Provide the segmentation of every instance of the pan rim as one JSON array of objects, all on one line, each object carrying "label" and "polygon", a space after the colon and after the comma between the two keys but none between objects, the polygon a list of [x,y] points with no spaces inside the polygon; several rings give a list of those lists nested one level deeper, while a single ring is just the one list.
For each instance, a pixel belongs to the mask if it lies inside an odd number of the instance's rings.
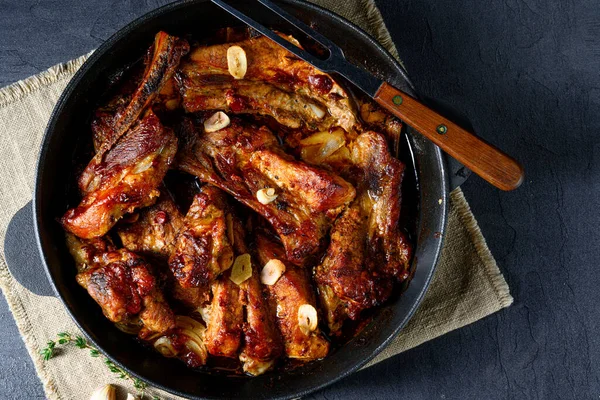
[{"label": "pan rim", "polygon": [[[73,77],[63,91],[51,115],[43,137],[35,173],[36,177],[33,200],[33,215],[34,229],[37,245],[46,275],[56,295],[60,299],[72,320],[91,343],[102,351],[104,355],[129,373],[147,382],[154,387],[179,396],[190,397],[189,393],[182,392],[154,381],[124,365],[102,349],[83,327],[58,288],[49,266],[49,262],[42,241],[40,229],[41,221],[40,205],[42,201],[41,181],[48,150],[58,116],[62,113],[66,100],[75,93],[81,81],[101,57],[109,51],[115,44],[149,20],[180,8],[203,6],[208,0],[185,0],[179,2],[171,3],[146,13],[119,30],[95,50]],[[436,160],[440,168],[441,180],[440,195],[443,202],[443,210],[437,224],[437,229],[441,234],[441,238],[433,250],[432,265],[429,272],[424,278],[420,291],[402,320],[385,339],[371,352],[370,356],[357,361],[343,372],[307,389],[275,397],[272,399],[288,399],[301,397],[330,385],[353,373],[365,365],[379,354],[398,334],[405,326],[421,303],[424,296],[427,291],[438,262],[445,235],[448,210],[448,197],[449,179],[445,160],[440,149],[433,145]],[[396,68],[404,81],[408,83],[414,96],[414,87],[405,70],[390,53],[366,32],[344,18],[321,7],[301,0],[281,0],[280,2],[303,7],[322,14],[344,25],[346,29],[356,31],[370,43],[374,49],[387,58]],[[204,399],[218,399],[223,397],[206,396],[193,398]]]}]

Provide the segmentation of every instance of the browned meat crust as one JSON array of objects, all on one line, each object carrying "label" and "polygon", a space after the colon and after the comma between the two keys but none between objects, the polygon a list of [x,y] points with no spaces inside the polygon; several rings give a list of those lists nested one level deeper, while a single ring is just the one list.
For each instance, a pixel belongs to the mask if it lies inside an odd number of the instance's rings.
[{"label": "browned meat crust", "polygon": [[243,309],[239,287],[229,279],[229,273],[224,274],[212,284],[212,293],[213,297],[208,314],[211,316],[207,322],[207,329],[204,336],[204,340],[208,351],[211,355],[233,358],[237,358],[238,350],[241,345],[243,317]]},{"label": "browned meat crust", "polygon": [[[293,263],[301,265],[309,258],[318,252],[333,220],[354,197],[355,191],[352,185],[333,173],[296,161],[281,150],[274,135],[265,127],[246,126],[237,120],[233,120],[230,126],[217,132],[198,135],[189,120],[185,130],[186,137],[179,156],[179,168],[223,189],[267,219],[278,233],[286,250],[287,258]],[[278,198],[269,204],[262,204],[257,200],[256,193],[263,188],[275,188]]]},{"label": "browned meat crust", "polygon": [[[171,79],[182,58],[189,50],[189,45],[186,41],[161,31],[156,34],[153,46],[150,50],[145,72],[136,90],[129,96],[125,98],[129,102],[123,101],[122,94],[109,102],[109,107],[100,108],[92,125],[94,144],[97,153],[100,157],[114,145],[122,135],[132,127],[145,109],[153,103],[159,93]],[[88,177],[84,174],[80,181],[80,188],[85,194],[89,182],[93,177]]]},{"label": "browned meat crust", "polygon": [[77,281],[101,307],[104,314],[112,322],[124,324],[135,323],[138,319],[142,326],[139,337],[144,339],[156,334],[161,334],[174,327],[174,315],[164,298],[149,265],[140,257],[125,249],[115,250],[111,244],[98,239],[87,241],[68,235],[67,244],[76,261],[78,270]]},{"label": "browned meat crust", "polygon": [[[332,78],[262,36],[238,42],[196,48],[182,65],[177,76],[183,98],[183,106],[186,111],[191,112],[214,109],[228,110],[235,113],[253,113],[272,116],[281,124],[292,128],[305,127],[312,129],[327,129],[332,126],[340,126],[347,130],[355,129],[357,119],[347,94]],[[233,44],[242,47],[245,51],[248,65],[246,74],[243,80],[236,80],[228,73],[227,50]],[[325,115],[316,114],[313,107],[321,109]],[[291,36],[281,35],[290,41],[297,43]]]},{"label": "browned meat crust", "polygon": [[183,227],[178,234],[174,246],[174,250],[169,260],[169,266],[180,285],[185,288],[195,287],[205,291],[209,290],[211,282],[231,266],[233,261],[233,250],[227,232],[227,222],[228,206],[224,191],[212,186],[205,186],[195,198],[185,218]]},{"label": "browned meat crust", "polygon": [[335,223],[331,233],[331,241],[325,256],[316,269],[315,279],[318,285],[322,305],[325,310],[329,327],[332,333],[338,333],[345,318],[357,319],[362,310],[380,304],[390,296],[394,283],[407,278],[411,252],[411,247],[398,225],[400,214],[401,194],[400,190],[404,169],[404,164],[390,156],[384,136],[373,132],[362,133],[350,146],[352,158],[359,182],[357,198]]},{"label": "browned meat crust", "polygon": [[282,247],[277,243],[263,234],[257,234],[256,239],[256,248],[260,263],[264,265],[271,259],[278,259],[286,264],[286,271],[273,286],[266,286],[269,296],[270,304],[276,315],[276,322],[283,338],[286,355],[290,358],[305,360],[315,360],[325,357],[329,351],[329,343],[323,336],[318,328],[307,335],[301,330],[298,315],[298,310],[301,305],[308,304],[316,308],[316,302],[313,290],[311,286],[308,271],[299,268],[285,262],[285,256]]},{"label": "browned meat crust", "polygon": [[176,205],[172,196],[165,187],[159,188],[161,195],[155,204],[140,211],[138,215],[133,218],[135,220],[122,223],[118,225],[116,230],[124,247],[130,251],[155,258],[162,261],[166,261],[173,251],[173,245],[176,235],[184,224],[184,217],[180,212]]},{"label": "browned meat crust", "polygon": [[[243,326],[243,339],[242,350],[239,357],[244,371],[252,375],[259,375],[272,368],[275,362],[283,353],[283,344],[281,336],[275,323],[275,315],[270,307],[259,278],[261,267],[256,263],[256,259],[252,256],[252,276],[240,284],[241,300],[244,306],[245,320]],[[236,255],[250,253],[246,244],[245,231],[238,218],[233,218],[232,223],[234,243]]]},{"label": "browned meat crust", "polygon": [[177,140],[171,129],[165,128],[153,112],[148,111],[143,119],[118,141],[116,145],[102,155],[98,161],[93,160],[85,170],[94,178],[87,187],[87,191],[79,206],[67,211],[61,221],[66,230],[82,238],[92,238],[105,235],[122,216],[133,211],[137,208],[153,204],[159,194],[157,189],[174,158],[177,148]]}]

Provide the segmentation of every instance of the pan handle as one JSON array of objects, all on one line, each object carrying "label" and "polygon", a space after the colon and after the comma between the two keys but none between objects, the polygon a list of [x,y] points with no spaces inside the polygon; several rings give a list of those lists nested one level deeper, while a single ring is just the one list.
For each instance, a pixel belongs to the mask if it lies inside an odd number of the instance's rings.
[{"label": "pan handle", "polygon": [[384,82],[375,95],[374,100],[437,145],[444,151],[465,165],[489,183],[502,190],[513,190],[519,187],[523,180],[523,167],[513,158],[447,119],[405,93]]},{"label": "pan handle", "polygon": [[44,270],[36,241],[33,223],[32,202],[30,201],[14,215],[8,225],[4,244],[5,260],[11,275],[24,287],[35,294],[43,296],[56,296]]}]

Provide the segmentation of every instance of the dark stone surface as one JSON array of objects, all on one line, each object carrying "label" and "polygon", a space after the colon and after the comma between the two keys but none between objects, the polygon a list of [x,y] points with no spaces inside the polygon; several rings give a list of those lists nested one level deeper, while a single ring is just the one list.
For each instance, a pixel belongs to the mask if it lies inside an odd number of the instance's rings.
[{"label": "dark stone surface", "polygon": [[[524,185],[514,193],[501,193],[473,177],[462,186],[490,246],[511,287],[515,302],[512,307],[352,376],[310,398],[319,399],[436,399],[591,399],[600,396],[600,269],[600,232],[600,138],[600,9],[596,0],[568,1],[518,0],[490,1],[377,0],[406,66],[420,94],[462,111],[471,121],[478,134],[524,162],[527,175]],[[0,87],[91,50],[127,22],[165,2],[155,1],[55,1],[5,0],[0,3]],[[43,392],[6,305],[2,299],[0,335],[0,398],[22,399],[43,398]]]}]

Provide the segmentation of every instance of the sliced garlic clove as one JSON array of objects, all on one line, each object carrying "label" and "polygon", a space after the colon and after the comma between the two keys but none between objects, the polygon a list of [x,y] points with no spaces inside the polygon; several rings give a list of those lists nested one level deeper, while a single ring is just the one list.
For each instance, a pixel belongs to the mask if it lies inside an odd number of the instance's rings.
[{"label": "sliced garlic clove", "polygon": [[270,286],[275,284],[283,274],[286,269],[285,265],[278,259],[271,259],[266,263],[261,272],[260,278],[262,283]]},{"label": "sliced garlic clove", "polygon": [[262,204],[268,204],[274,201],[278,196],[275,192],[275,188],[265,188],[257,191],[256,196],[258,201]]},{"label": "sliced garlic clove", "polygon": [[250,254],[246,253],[235,258],[231,272],[230,278],[235,284],[239,285],[252,276],[252,272],[251,259]]},{"label": "sliced garlic clove", "polygon": [[318,119],[322,119],[325,115],[327,113],[323,109],[316,105],[311,103],[308,103],[309,106],[314,114]]},{"label": "sliced garlic clove", "polygon": [[115,400],[116,396],[115,387],[112,385],[108,384],[103,387],[98,389],[94,392],[90,398],[90,400]]},{"label": "sliced garlic clove", "polygon": [[247,61],[246,54],[243,48],[236,46],[230,46],[227,51],[227,55],[228,69],[230,74],[236,79],[243,79],[247,71]]},{"label": "sliced garlic clove", "polygon": [[209,133],[218,131],[226,127],[230,124],[230,118],[224,112],[220,111],[214,114],[206,120],[205,120],[204,124],[205,132]]},{"label": "sliced garlic clove", "polygon": [[300,329],[307,336],[317,328],[318,324],[317,310],[312,305],[308,304],[304,304],[299,307],[298,312],[298,321]]}]

